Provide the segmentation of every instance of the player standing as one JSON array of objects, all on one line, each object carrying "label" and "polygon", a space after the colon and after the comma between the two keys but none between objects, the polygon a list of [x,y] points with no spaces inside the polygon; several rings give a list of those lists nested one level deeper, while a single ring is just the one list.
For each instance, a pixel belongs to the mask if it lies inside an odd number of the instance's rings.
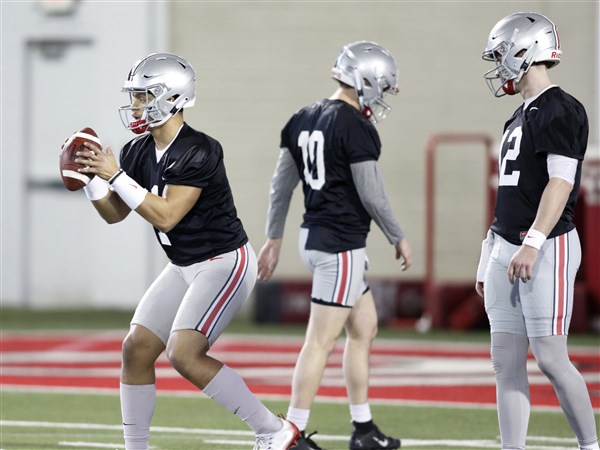
[{"label": "player standing", "polygon": [[529,344],[539,367],[551,382],[568,421],[577,438],[580,450],[599,450],[594,417],[589,395],[583,378],[570,361],[567,349],[567,337],[573,305],[574,281],[581,259],[581,246],[573,222],[573,213],[579,189],[582,163],[587,146],[588,124],[586,113],[582,104],[550,81],[548,69],[560,63],[561,51],[555,24],[541,14],[520,12],[504,17],[491,30],[482,58],[495,62],[495,67],[485,73],[484,77],[495,96],[520,94],[525,101],[505,124],[499,158],[499,182],[494,220],[482,247],[482,255],[478,269],[476,291],[483,297],[491,328],[491,357],[496,378],[498,415],[502,449],[525,449],[530,406],[527,372],[527,357]]},{"label": "player standing", "polygon": [[340,86],[330,98],[318,101],[302,109],[292,116],[281,132],[281,150],[271,185],[266,242],[259,253],[258,264],[259,280],[269,280],[279,259],[285,221],[294,187],[302,180],[305,211],[299,242],[300,257],[313,274],[311,310],[305,340],[294,370],[291,403],[286,417],[301,429],[302,436],[294,449],[308,450],[320,448],[305,432],[312,403],[319,387],[328,357],[343,328],[346,332],[343,366],[350,404],[350,412],[354,428],[349,445],[350,449],[394,449],[400,446],[400,440],[384,435],[373,422],[368,401],[369,350],[377,331],[377,316],[373,298],[365,278],[367,262],[365,247],[371,219],[375,220],[395,249],[395,257],[402,260],[401,267],[405,271],[412,263],[411,249],[390,208],[377,163],[381,148],[379,136],[372,122],[382,119],[391,108],[382,100],[386,94],[397,94],[397,66],[391,54],[375,43],[362,41],[349,44],[343,48],[332,70],[332,76]]},{"label": "player standing", "polygon": [[156,390],[154,363],[165,348],[170,362],[181,375],[245,422],[257,435],[255,450],[286,450],[294,443],[298,432],[293,424],[272,414],[249,390],[240,376],[221,362],[207,355],[209,349],[250,294],[256,279],[256,257],[237,214],[224,165],[222,147],[215,139],[190,127],[184,120],[183,109],[195,105],[195,71],[187,61],[173,54],[155,53],[140,60],[131,68],[123,89],[130,97],[130,104],[119,109],[124,125],[139,136],[125,145],[120,154],[120,169],[111,150],[88,145],[89,151],[78,153],[79,161],[90,167],[79,171],[97,175],[84,190],[102,218],[111,223],[122,221],[133,209],[153,226],[158,240],[170,261],[145,294],[137,307],[123,345],[120,393],[126,450],[145,450],[149,448],[150,424],[155,405]]}]

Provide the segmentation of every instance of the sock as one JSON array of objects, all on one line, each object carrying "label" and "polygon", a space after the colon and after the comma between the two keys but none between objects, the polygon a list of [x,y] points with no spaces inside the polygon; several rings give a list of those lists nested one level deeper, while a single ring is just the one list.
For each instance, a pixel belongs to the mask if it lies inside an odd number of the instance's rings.
[{"label": "sock", "polygon": [[580,442],[580,450],[600,450],[600,447],[597,440],[595,442],[583,445]]},{"label": "sock", "polygon": [[288,410],[286,418],[297,426],[300,431],[304,432],[306,428],[309,419],[310,411],[309,409],[304,409],[294,408],[290,406]]},{"label": "sock", "polygon": [[585,381],[573,364],[569,360],[567,348],[567,336],[552,336],[530,339],[531,347],[539,367],[552,384],[568,422],[576,436],[580,447],[585,449],[590,448],[594,449],[594,443],[597,447],[596,424],[590,398]]},{"label": "sock", "polygon": [[150,424],[153,414],[155,406],[156,388],[154,384],[146,385],[129,385],[120,383],[120,391],[121,407],[123,423],[123,428],[126,450],[148,450],[149,446],[150,432]]},{"label": "sock", "polygon": [[526,368],[528,348],[528,340],[526,336],[495,332],[491,336],[491,355],[496,381],[497,409],[502,449],[524,450],[525,446],[530,410],[529,387]]},{"label": "sock", "polygon": [[251,392],[241,377],[235,372],[224,364],[221,369],[207,385],[203,391],[209,397],[229,410],[243,421],[258,435],[272,434],[278,432],[282,427],[281,421],[260,402]]},{"label": "sock", "polygon": [[365,403],[363,404],[353,405],[349,405],[350,410],[350,414],[353,422],[361,423],[366,422],[372,421],[372,417],[369,403]]}]

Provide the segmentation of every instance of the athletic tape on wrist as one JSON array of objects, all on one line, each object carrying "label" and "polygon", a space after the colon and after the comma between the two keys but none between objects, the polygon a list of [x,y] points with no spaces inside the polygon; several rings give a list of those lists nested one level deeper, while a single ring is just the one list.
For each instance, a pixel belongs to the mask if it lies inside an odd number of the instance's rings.
[{"label": "athletic tape on wrist", "polygon": [[105,197],[109,191],[108,183],[98,176],[94,176],[88,184],[83,188],[85,193],[87,197],[90,201],[94,201],[99,200]]},{"label": "athletic tape on wrist", "polygon": [[547,239],[546,235],[539,231],[532,228],[531,227],[528,231],[526,236],[523,241],[523,245],[527,245],[539,250]]},{"label": "athletic tape on wrist", "polygon": [[141,204],[143,202],[148,191],[141,186],[124,172],[122,172],[117,178],[113,178],[112,187],[126,204],[129,208],[133,210],[137,209]]}]

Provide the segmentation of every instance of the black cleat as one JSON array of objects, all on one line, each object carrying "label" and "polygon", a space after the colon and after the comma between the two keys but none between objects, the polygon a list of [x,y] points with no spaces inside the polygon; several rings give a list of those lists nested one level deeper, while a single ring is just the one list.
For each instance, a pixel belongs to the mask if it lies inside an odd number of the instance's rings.
[{"label": "black cleat", "polygon": [[326,450],[316,444],[310,437],[317,433],[316,431],[306,436],[305,436],[303,431],[300,436],[297,440],[297,445],[290,447],[290,450]]},{"label": "black cleat", "polygon": [[384,434],[375,426],[373,430],[364,434],[359,434],[356,429],[353,432],[350,440],[349,447],[350,450],[379,450],[396,449],[400,448],[401,444],[400,440],[386,435]]}]

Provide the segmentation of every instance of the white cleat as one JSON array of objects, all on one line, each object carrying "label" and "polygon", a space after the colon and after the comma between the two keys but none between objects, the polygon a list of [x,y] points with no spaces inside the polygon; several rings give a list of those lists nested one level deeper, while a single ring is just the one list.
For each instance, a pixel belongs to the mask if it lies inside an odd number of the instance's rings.
[{"label": "white cleat", "polygon": [[262,435],[257,435],[256,443],[253,450],[287,450],[292,446],[296,444],[297,439],[300,435],[298,428],[291,422],[281,417],[280,418],[282,425],[281,430],[275,433]]}]

